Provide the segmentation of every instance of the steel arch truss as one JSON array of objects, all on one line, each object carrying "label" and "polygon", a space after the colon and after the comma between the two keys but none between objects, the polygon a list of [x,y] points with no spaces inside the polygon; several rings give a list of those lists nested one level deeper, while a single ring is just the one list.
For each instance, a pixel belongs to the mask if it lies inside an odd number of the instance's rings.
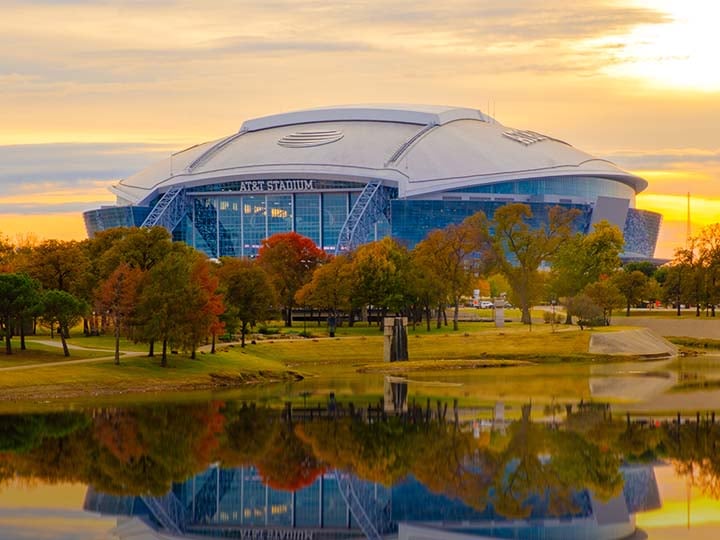
[{"label": "steel arch truss", "polygon": [[397,189],[384,186],[378,179],[368,182],[350,211],[340,232],[336,248],[336,254],[350,252],[373,236],[375,224],[384,216],[390,220],[390,203],[392,199],[397,197]]},{"label": "steel arch truss", "polygon": [[167,229],[171,233],[180,222],[186,214],[188,203],[184,188],[180,186],[174,186],[167,191],[160,199],[152,209],[144,221],[141,226],[147,228],[155,226],[161,226]]}]

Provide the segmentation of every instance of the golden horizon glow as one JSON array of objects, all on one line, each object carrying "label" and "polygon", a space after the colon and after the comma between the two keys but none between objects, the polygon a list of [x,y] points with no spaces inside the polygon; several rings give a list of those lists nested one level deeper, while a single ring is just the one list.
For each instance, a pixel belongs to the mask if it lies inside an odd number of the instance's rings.
[{"label": "golden horizon glow", "polygon": [[717,53],[720,48],[720,34],[717,30],[717,24],[720,19],[720,3],[713,0],[642,0],[637,3],[645,7],[664,10],[672,19],[664,24],[642,25],[637,27],[629,34],[619,40],[625,46],[616,56],[617,63],[608,67],[607,71],[611,75],[645,80],[662,86],[708,92],[720,91],[720,71],[718,67]]}]

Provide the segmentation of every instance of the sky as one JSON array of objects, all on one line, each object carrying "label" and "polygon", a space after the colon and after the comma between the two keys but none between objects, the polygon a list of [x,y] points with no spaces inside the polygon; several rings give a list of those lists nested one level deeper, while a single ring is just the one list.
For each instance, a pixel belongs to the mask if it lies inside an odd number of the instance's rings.
[{"label": "sky", "polygon": [[33,238],[84,239],[81,211],[115,202],[107,187],[149,164],[187,146],[235,133],[245,119],[296,109],[350,103],[422,103],[473,107],[489,113],[504,125],[546,133],[648,179],[650,187],[636,199],[638,208],[662,212],[665,216],[656,256],[669,257],[686,239],[687,192],[691,193],[691,234],[720,219],[720,73],[715,55],[720,48],[720,3],[713,0],[442,0],[349,1],[237,0],[0,0],[0,227],[0,234],[14,240]]}]

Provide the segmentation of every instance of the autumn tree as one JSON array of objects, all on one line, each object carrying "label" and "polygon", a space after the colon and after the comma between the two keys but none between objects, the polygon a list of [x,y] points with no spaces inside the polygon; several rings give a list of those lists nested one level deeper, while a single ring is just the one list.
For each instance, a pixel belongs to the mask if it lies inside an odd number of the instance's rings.
[{"label": "autumn tree", "polygon": [[327,260],[327,255],[310,239],[294,232],[276,234],[262,241],[262,245],[258,253],[258,263],[267,271],[278,294],[284,312],[285,326],[292,327],[292,309],[295,304],[295,295],[300,288],[311,279],[314,269]]},{"label": "autumn tree", "polygon": [[493,246],[498,267],[508,280],[516,296],[522,310],[522,323],[531,324],[530,308],[533,302],[537,300],[542,289],[539,271],[541,265],[550,261],[561,245],[570,237],[573,220],[578,216],[579,212],[575,210],[565,210],[559,207],[549,208],[547,219],[543,226],[534,229],[531,223],[532,213],[530,206],[519,203],[506,205],[496,210],[493,218],[494,224]]},{"label": "autumn tree", "polygon": [[624,305],[624,297],[613,281],[609,279],[605,279],[590,284],[586,286],[583,292],[591,301],[603,311],[603,318],[606,326],[610,324],[613,309],[619,308]]},{"label": "autumn tree", "polygon": [[[613,274],[620,264],[619,255],[622,251],[624,242],[622,232],[615,226],[605,221],[600,221],[594,225],[593,231],[588,234],[577,233],[561,243],[552,261],[550,288],[555,297],[569,299],[580,293],[584,287],[591,283],[598,281],[601,277]],[[571,324],[571,314],[568,308],[566,323]]]},{"label": "autumn tree", "polygon": [[43,293],[41,300],[41,315],[46,324],[50,327],[52,336],[53,329],[57,326],[60,330],[59,333],[61,340],[64,356],[70,356],[66,338],[66,330],[78,323],[86,312],[88,307],[86,303],[69,293],[61,290],[51,289]]},{"label": "autumn tree", "polygon": [[38,289],[40,284],[25,274],[8,273],[10,274],[0,274],[0,321],[5,333],[6,355],[12,354],[11,339],[15,325],[19,325],[22,331],[24,320],[24,315],[37,305],[39,301]]},{"label": "autumn tree", "polygon": [[451,224],[443,229],[431,231],[415,248],[417,252],[416,263],[421,264],[426,271],[437,280],[434,282],[454,308],[453,329],[457,331],[460,301],[461,297],[469,292],[472,283],[478,274],[485,273],[489,266],[490,254],[490,241],[487,218],[480,212],[458,224]]},{"label": "autumn tree", "polygon": [[75,294],[80,280],[87,270],[88,262],[86,255],[81,248],[79,242],[72,241],[46,240],[34,247],[30,252],[25,264],[25,269],[30,276],[39,281],[44,289],[54,289]]},{"label": "autumn tree", "polygon": [[257,262],[245,259],[222,258],[218,273],[225,300],[228,316],[239,321],[241,333],[241,346],[245,347],[245,340],[249,327],[256,322],[266,320],[272,316],[277,300],[276,292],[266,271]]},{"label": "autumn tree", "polygon": [[126,263],[122,263],[101,285],[97,295],[97,304],[100,309],[108,313],[112,320],[114,330],[115,346],[115,365],[120,364],[120,341],[121,329],[126,328],[135,310],[139,294],[142,277],[142,272],[136,268],[132,268]]},{"label": "autumn tree", "polygon": [[218,289],[219,279],[210,270],[210,262],[201,256],[197,256],[192,266],[190,274],[191,293],[188,299],[186,326],[180,342],[185,348],[190,350],[192,359],[196,359],[196,351],[199,344],[211,334],[218,331],[220,315],[225,311],[222,294]]},{"label": "autumn tree", "polygon": [[327,310],[336,317],[340,311],[350,311],[351,303],[350,293],[352,281],[352,264],[350,258],[346,255],[340,255],[331,259],[325,264],[315,269],[311,280],[307,283],[296,293],[295,300],[298,305]]}]

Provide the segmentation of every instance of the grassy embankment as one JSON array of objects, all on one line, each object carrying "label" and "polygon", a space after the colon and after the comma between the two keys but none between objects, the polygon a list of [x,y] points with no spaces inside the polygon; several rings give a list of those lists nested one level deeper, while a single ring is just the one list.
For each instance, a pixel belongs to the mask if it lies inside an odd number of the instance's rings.
[{"label": "grassy embankment", "polygon": [[[143,355],[147,347],[123,342],[122,351],[138,356],[123,356],[120,366],[114,366],[112,359],[113,340],[109,337],[74,337],[69,343],[86,348],[72,350],[70,360],[100,358],[87,363],[52,365],[67,360],[60,349],[33,342],[28,343],[29,350],[9,356],[0,355],[0,368],[24,363],[36,366],[20,370],[0,371],[0,399],[6,402],[51,401],[62,399],[97,399],[104,396],[154,395],[164,392],[183,392],[244,386],[248,383],[296,380],[298,373],[317,381],[316,388],[330,387],[338,381],[344,381],[349,393],[376,392],[384,374],[401,373],[421,377],[451,369],[460,377],[470,368],[504,369],[510,368],[523,381],[522,394],[532,395],[527,385],[539,380],[537,371],[527,371],[530,363],[551,363],[597,359],[586,353],[590,333],[561,327],[553,334],[549,325],[537,325],[530,329],[519,324],[511,324],[499,331],[490,323],[463,323],[457,333],[445,327],[427,332],[420,326],[410,331],[409,344],[411,359],[408,363],[389,365],[382,362],[382,335],[377,328],[363,325],[339,328],[336,339],[324,338],[326,330],[309,324],[304,330],[317,336],[307,339],[298,338],[296,334],[303,331],[302,324],[275,336],[263,335],[243,350],[238,346],[223,346],[218,354],[200,354],[195,362],[183,354],[169,356],[169,368],[160,368],[158,358],[150,359]],[[508,381],[507,393],[512,394],[518,383]],[[372,383],[361,383],[364,378],[372,379]],[[369,375],[360,378],[358,372]]]}]

